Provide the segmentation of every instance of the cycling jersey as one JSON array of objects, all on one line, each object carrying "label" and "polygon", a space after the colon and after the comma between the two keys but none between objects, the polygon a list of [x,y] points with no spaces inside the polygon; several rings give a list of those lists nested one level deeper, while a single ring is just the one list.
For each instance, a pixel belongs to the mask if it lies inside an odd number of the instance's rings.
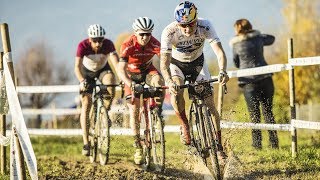
[{"label": "cycling jersey", "polygon": [[161,37],[161,53],[172,53],[172,57],[177,60],[183,62],[191,62],[195,60],[200,57],[203,52],[204,43],[206,39],[211,43],[215,43],[220,42],[220,40],[215,31],[215,30],[209,21],[198,17],[197,24],[197,28],[194,34],[189,37],[184,35],[179,27],[179,24],[175,21],[168,25],[163,31]]},{"label": "cycling jersey", "polygon": [[103,43],[101,48],[99,49],[97,53],[95,53],[90,44],[90,43],[89,39],[85,39],[79,43],[76,56],[82,58],[83,58],[83,65],[89,70],[93,72],[96,72],[105,67],[108,62],[107,59],[109,55],[117,53],[116,52],[114,45],[111,40],[105,39],[104,39],[102,43]]},{"label": "cycling jersey", "polygon": [[120,56],[120,61],[123,61],[128,63],[128,68],[127,70],[132,73],[140,73],[144,72],[150,68],[151,68],[152,64],[152,58],[155,54],[160,55],[160,42],[152,36],[151,37],[150,41],[145,46],[141,46],[137,41],[137,36],[133,35],[128,39],[121,45]]}]

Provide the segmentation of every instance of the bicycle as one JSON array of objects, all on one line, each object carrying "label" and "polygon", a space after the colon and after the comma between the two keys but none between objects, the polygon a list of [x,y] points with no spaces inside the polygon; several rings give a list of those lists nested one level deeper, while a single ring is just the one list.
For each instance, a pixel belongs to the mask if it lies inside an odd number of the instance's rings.
[{"label": "bicycle", "polygon": [[[96,162],[97,154],[99,154],[100,165],[106,165],[109,159],[110,143],[110,133],[111,121],[108,115],[108,111],[104,105],[103,100],[108,98],[107,87],[116,87],[118,86],[123,87],[123,84],[114,84],[110,85],[96,84],[93,89],[92,98],[92,104],[91,109],[89,115],[89,122],[90,120],[89,129],[89,139],[88,137],[90,148],[90,153],[89,158],[91,163]],[[123,97],[123,91],[121,95]]]},{"label": "bicycle", "polygon": [[180,84],[180,88],[187,88],[188,90],[189,98],[191,101],[189,112],[189,123],[191,139],[193,144],[202,158],[207,167],[209,167],[208,158],[213,172],[216,176],[217,179],[222,179],[217,155],[217,145],[218,143],[216,135],[216,130],[214,125],[212,119],[211,113],[208,107],[204,101],[205,98],[212,95],[212,88],[210,85],[210,83],[218,81],[218,78],[208,80],[192,81],[191,80],[189,84],[181,85]]},{"label": "bicycle", "polygon": [[164,86],[160,87],[155,87],[151,86],[149,87],[144,87],[138,91],[134,89],[133,94],[131,98],[131,102],[133,103],[134,98],[139,98],[142,96],[143,105],[140,108],[139,117],[140,123],[145,125],[143,132],[144,136],[141,140],[141,143],[143,147],[144,165],[146,169],[150,168],[151,160],[151,151],[152,155],[153,162],[157,170],[163,171],[165,167],[165,139],[164,132],[163,127],[164,129],[164,123],[160,115],[159,109],[156,103],[154,98],[163,96],[163,90],[169,88]]}]

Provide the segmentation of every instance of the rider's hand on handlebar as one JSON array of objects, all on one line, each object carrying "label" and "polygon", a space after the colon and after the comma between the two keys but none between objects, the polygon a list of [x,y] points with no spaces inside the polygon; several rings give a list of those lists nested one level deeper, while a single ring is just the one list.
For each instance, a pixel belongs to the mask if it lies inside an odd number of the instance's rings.
[{"label": "rider's hand on handlebar", "polygon": [[139,84],[137,84],[133,81],[131,84],[131,88],[133,92],[134,91],[136,93],[142,93],[143,91],[143,85]]},{"label": "rider's hand on handlebar", "polygon": [[222,83],[224,85],[229,81],[229,77],[226,71],[222,70],[220,70],[218,77],[219,83]]},{"label": "rider's hand on handlebar", "polygon": [[177,95],[180,88],[179,87],[174,81],[170,80],[167,84],[168,84],[170,94],[175,95]]},{"label": "rider's hand on handlebar", "polygon": [[80,91],[83,91],[81,92],[86,91],[87,91],[89,87],[89,85],[86,79],[85,79],[81,81],[79,85],[80,87]]}]

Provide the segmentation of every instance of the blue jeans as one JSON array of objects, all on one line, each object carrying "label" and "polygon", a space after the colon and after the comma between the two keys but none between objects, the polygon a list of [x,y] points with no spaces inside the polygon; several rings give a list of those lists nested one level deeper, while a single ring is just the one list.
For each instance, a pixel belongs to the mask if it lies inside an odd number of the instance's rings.
[{"label": "blue jeans", "polygon": [[[274,87],[272,77],[268,77],[257,82],[243,85],[242,87],[244,92],[244,95],[249,113],[251,119],[253,123],[261,123],[260,104],[265,122],[268,123],[274,124],[275,122],[274,116],[272,111],[272,107],[274,91]],[[252,134],[253,147],[260,149],[263,147],[261,143],[262,139],[261,130],[253,129]],[[269,141],[272,148],[278,148],[278,141],[277,132],[274,130],[268,130],[269,136]]]}]

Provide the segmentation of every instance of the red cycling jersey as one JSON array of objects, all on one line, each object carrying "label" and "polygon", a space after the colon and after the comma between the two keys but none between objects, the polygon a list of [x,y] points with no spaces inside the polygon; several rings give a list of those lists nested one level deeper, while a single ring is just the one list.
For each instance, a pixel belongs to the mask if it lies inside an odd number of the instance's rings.
[{"label": "red cycling jersey", "polygon": [[155,54],[160,55],[160,42],[152,36],[150,40],[147,45],[143,46],[140,45],[137,41],[137,36],[133,35],[128,39],[121,45],[120,54],[120,61],[124,61],[128,63],[128,71],[132,73],[139,73],[144,72],[150,68],[152,68],[152,58]]}]

